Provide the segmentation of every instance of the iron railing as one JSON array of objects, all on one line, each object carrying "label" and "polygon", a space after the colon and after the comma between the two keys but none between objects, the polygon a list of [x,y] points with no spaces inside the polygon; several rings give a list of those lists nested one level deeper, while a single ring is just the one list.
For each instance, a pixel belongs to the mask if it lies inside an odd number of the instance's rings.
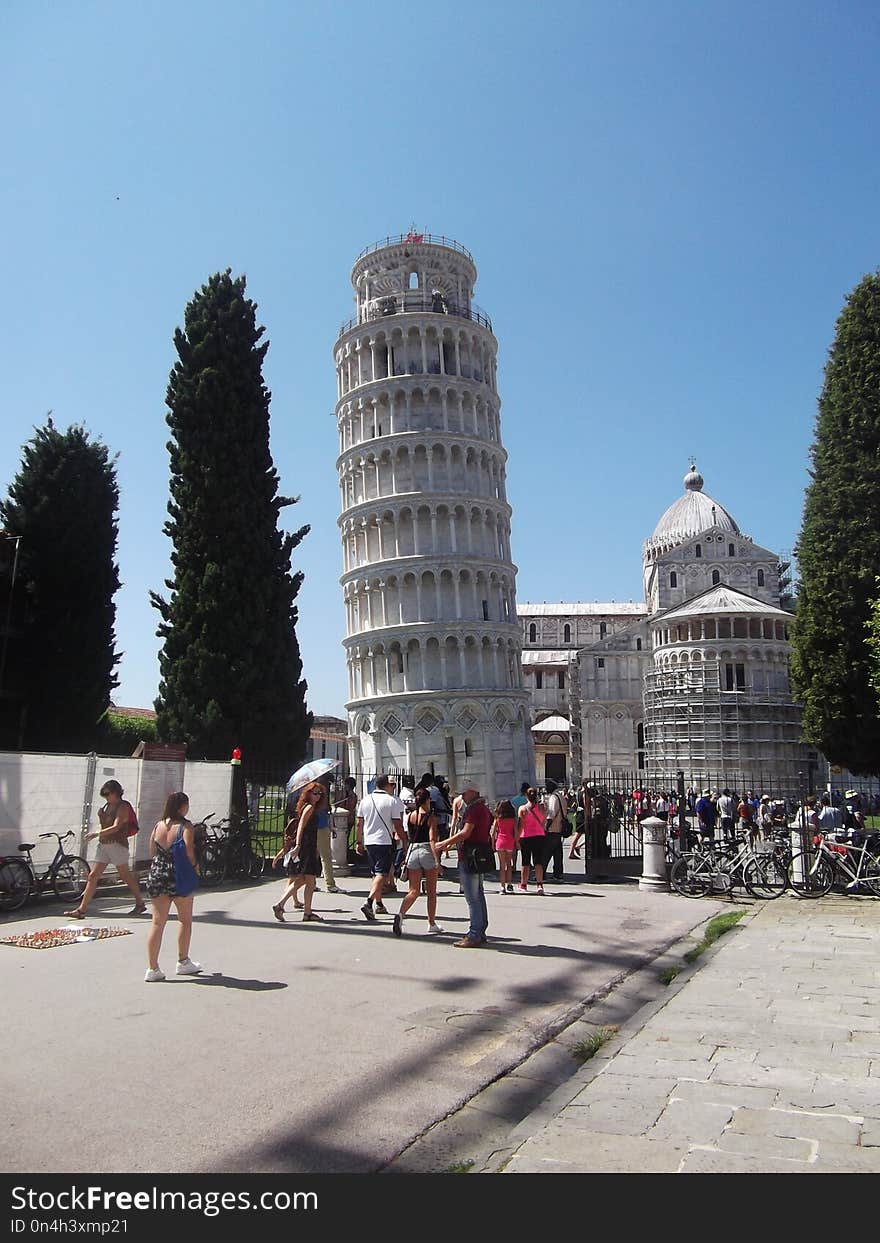
[{"label": "iron railing", "polygon": [[376,242],[362,250],[355,260],[355,264],[368,255],[382,249],[396,245],[410,245],[415,247],[422,245],[438,245],[451,249],[464,256],[473,264],[474,260],[472,254],[458,242],[443,235],[436,235],[429,233],[421,233],[411,230],[407,234],[389,235],[384,239]]},{"label": "iron railing", "polygon": [[450,316],[474,322],[492,332],[493,328],[491,319],[483,309],[473,304],[462,305],[448,300],[419,292],[404,292],[398,294],[381,296],[370,300],[364,308],[364,313],[353,316],[341,325],[338,336],[341,337],[356,327],[395,315],[415,313],[428,313]]}]

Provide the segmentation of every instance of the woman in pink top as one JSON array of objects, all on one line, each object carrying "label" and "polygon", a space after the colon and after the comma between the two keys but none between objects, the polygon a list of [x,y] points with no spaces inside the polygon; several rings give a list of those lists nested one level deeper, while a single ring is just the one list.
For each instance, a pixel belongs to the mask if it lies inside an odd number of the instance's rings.
[{"label": "woman in pink top", "polygon": [[513,893],[512,876],[513,853],[518,847],[519,832],[514,808],[510,800],[500,800],[494,809],[491,833],[493,845],[499,856],[499,877],[501,894]]},{"label": "woman in pink top", "polygon": [[527,892],[530,866],[534,866],[537,892],[543,896],[544,892],[543,884],[545,853],[545,814],[539,804],[536,790],[531,787],[526,791],[527,802],[520,807],[518,813],[519,847],[521,859],[521,881],[519,887],[520,892]]}]

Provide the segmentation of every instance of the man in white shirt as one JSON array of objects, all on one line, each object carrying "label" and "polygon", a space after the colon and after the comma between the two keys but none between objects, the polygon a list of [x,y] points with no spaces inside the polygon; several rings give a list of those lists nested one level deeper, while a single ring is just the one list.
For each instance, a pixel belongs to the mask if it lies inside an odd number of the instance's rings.
[{"label": "man in white shirt", "polygon": [[735,810],[734,801],[730,789],[725,788],[717,801],[717,809],[720,820],[720,826],[725,840],[732,840],[734,833],[734,818]]},{"label": "man in white shirt", "polygon": [[553,866],[553,878],[557,881],[564,881],[563,840],[562,832],[567,811],[567,801],[554,780],[548,779],[545,784],[546,788],[546,796],[544,800],[546,847],[544,869],[546,874],[551,862]]},{"label": "man in white shirt", "polygon": [[373,880],[369,896],[361,909],[368,921],[375,922],[374,904],[376,913],[388,914],[381,899],[387,882],[393,877],[395,848],[399,845],[405,848],[405,838],[403,828],[404,805],[393,793],[395,783],[389,776],[383,775],[376,779],[374,792],[366,796],[358,806],[356,819],[357,853],[362,854],[366,851],[370,862]]}]

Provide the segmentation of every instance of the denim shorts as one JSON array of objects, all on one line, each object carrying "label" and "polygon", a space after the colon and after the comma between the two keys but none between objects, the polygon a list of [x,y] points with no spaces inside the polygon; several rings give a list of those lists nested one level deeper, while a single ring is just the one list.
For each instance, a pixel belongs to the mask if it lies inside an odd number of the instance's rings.
[{"label": "denim shorts", "polygon": [[394,848],[390,845],[371,845],[367,844],[366,850],[373,875],[388,875],[393,869]]},{"label": "denim shorts", "polygon": [[436,870],[438,866],[438,861],[429,843],[412,843],[409,848],[406,857],[406,865],[408,869],[420,869],[426,871]]}]

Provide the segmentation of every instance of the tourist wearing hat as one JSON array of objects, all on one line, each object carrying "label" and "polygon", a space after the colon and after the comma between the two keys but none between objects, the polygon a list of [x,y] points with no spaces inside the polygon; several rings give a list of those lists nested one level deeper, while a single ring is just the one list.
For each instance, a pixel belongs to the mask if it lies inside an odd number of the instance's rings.
[{"label": "tourist wearing hat", "polygon": [[[461,842],[467,841],[491,845],[490,831],[492,816],[477,788],[471,784],[461,791],[460,799],[454,805],[456,810],[455,831],[450,837],[438,843],[438,855]],[[458,948],[477,948],[485,943],[488,924],[488,914],[482,873],[467,870],[463,851],[458,851],[459,881],[468,906],[470,920],[467,935],[453,944]]]}]

